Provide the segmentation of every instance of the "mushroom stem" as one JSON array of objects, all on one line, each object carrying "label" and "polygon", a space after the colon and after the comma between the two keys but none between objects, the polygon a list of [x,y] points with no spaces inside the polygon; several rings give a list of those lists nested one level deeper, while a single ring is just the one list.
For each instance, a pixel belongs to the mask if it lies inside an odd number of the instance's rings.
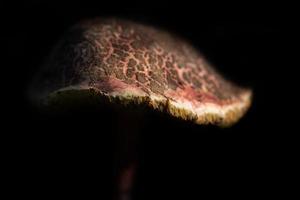
[{"label": "mushroom stem", "polygon": [[135,173],[136,165],[135,163],[131,163],[127,168],[123,169],[119,177],[118,184],[118,195],[117,199],[120,200],[127,200],[131,199],[131,195],[133,182]]},{"label": "mushroom stem", "polygon": [[127,200],[131,199],[132,193],[132,189],[136,172],[138,152],[138,137],[140,130],[141,122],[142,117],[138,117],[137,113],[119,113],[117,121],[117,139],[115,156],[115,160],[114,179],[116,183],[116,187],[114,191],[114,200]]}]

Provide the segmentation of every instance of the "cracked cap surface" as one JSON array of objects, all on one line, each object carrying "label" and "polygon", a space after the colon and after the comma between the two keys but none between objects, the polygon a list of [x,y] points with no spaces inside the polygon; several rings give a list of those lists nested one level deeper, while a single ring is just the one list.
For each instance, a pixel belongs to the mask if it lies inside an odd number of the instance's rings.
[{"label": "cracked cap surface", "polygon": [[150,107],[168,113],[173,116],[186,120],[191,120],[199,124],[205,124],[209,123],[224,126],[230,125],[237,121],[247,110],[250,105],[252,94],[251,90],[239,87],[225,79],[208,63],[202,55],[187,42],[166,32],[147,26],[124,20],[114,19],[95,19],[81,22],[70,29],[58,43],[49,57],[46,64],[38,74],[33,82],[30,95],[34,99],[47,104],[68,99],[68,101],[79,97],[87,92],[91,95],[124,105],[131,103],[138,105],[145,104]]}]

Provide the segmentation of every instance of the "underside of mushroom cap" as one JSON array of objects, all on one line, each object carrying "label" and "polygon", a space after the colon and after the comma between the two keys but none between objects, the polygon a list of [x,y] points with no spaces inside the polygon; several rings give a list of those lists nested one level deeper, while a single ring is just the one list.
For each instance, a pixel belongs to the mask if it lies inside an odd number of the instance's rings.
[{"label": "underside of mushroom cap", "polygon": [[30,95],[33,99],[48,105],[62,102],[68,104],[77,99],[85,100],[93,97],[124,105],[132,104],[137,106],[144,105],[162,112],[166,112],[173,116],[200,124],[205,124],[209,123],[224,126],[230,125],[237,121],[247,110],[250,105],[252,93],[249,89],[244,89],[236,86],[219,75],[198,51],[187,42],[166,32],[147,26],[123,20],[113,19],[97,19],[82,22],[70,29],[56,46],[46,63],[33,82]]}]

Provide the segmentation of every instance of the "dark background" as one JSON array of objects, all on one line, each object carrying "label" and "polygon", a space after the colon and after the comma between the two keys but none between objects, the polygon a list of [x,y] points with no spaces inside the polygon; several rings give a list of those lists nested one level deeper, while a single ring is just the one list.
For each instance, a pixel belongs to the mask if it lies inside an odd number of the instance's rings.
[{"label": "dark background", "polygon": [[138,155],[140,161],[134,193],[135,199],[147,199],[198,198],[206,196],[239,197],[276,196],[287,195],[288,178],[293,178],[292,169],[296,146],[291,143],[298,130],[290,128],[297,120],[295,104],[298,100],[293,97],[296,80],[292,77],[295,64],[288,63],[293,57],[291,51],[294,42],[292,28],[297,25],[297,18],[294,11],[281,5],[268,4],[220,5],[206,5],[205,2],[194,3],[187,1],[174,2],[156,1],[86,1],[78,2],[46,1],[42,3],[38,1],[11,2],[6,9],[4,26],[7,27],[3,32],[8,34],[3,38],[6,61],[2,67],[8,70],[2,78],[3,96],[3,116],[11,123],[5,123],[8,127],[5,132],[12,140],[6,152],[10,160],[11,182],[23,188],[12,193],[41,198],[62,195],[68,197],[107,195],[114,184],[111,180],[112,158],[115,152],[114,133],[122,130],[117,122],[116,111],[108,109],[100,112],[80,110],[68,115],[46,116],[37,111],[26,98],[26,87],[51,50],[52,46],[68,28],[80,20],[100,16],[125,18],[162,28],[184,37],[203,52],[222,74],[240,85],[252,88],[254,93],[253,104],[246,116],[234,126],[228,129],[221,129],[213,127],[204,127],[178,121],[157,113],[149,112],[145,115],[146,121],[142,124]]}]

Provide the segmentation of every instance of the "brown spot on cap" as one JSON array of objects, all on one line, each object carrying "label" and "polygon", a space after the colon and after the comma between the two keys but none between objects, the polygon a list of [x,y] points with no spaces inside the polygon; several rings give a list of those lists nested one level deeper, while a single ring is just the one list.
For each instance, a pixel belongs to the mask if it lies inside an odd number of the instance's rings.
[{"label": "brown spot on cap", "polygon": [[126,75],[128,78],[132,78],[135,72],[134,69],[130,68],[128,68],[126,74]]},{"label": "brown spot on cap", "polygon": [[164,87],[157,83],[156,81],[152,80],[150,82],[150,87],[151,91],[155,93],[162,94],[164,90]]},{"label": "brown spot on cap", "polygon": [[147,81],[146,78],[145,74],[143,73],[141,73],[137,72],[136,75],[137,80],[141,83],[145,83]]},{"label": "brown spot on cap", "polygon": [[134,59],[130,59],[128,63],[128,68],[134,68],[137,63]]},{"label": "brown spot on cap", "polygon": [[170,88],[173,90],[177,90],[176,89],[178,85],[176,81],[171,77],[172,76],[168,74],[167,76],[168,86]]},{"label": "brown spot on cap", "polygon": [[139,71],[144,71],[144,67],[140,64],[139,65],[138,63],[137,68]]}]

